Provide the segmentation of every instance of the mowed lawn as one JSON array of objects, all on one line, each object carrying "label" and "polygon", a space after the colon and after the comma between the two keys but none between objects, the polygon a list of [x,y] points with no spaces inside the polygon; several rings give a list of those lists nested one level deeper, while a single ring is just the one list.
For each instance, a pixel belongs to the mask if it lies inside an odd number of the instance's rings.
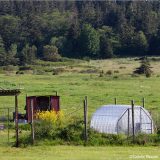
[{"label": "mowed lawn", "polygon": [[159,160],[160,158],[160,151],[159,153],[160,148],[156,147],[114,147],[116,146],[110,147],[93,147],[73,146],[36,146],[34,147],[20,148],[0,147],[0,159],[3,160],[126,160],[135,159],[139,160],[146,159],[150,159]]}]

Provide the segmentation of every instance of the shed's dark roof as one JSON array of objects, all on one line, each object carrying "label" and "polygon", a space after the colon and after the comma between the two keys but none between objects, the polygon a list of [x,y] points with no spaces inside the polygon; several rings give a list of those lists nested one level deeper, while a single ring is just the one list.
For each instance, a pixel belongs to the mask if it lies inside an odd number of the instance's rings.
[{"label": "shed's dark roof", "polygon": [[21,92],[21,90],[19,89],[0,89],[0,96],[15,96],[20,94]]}]

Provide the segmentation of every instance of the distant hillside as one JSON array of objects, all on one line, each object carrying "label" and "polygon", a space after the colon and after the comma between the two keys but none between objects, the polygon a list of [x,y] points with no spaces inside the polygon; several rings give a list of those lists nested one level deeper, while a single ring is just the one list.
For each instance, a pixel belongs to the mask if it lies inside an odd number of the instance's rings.
[{"label": "distant hillside", "polygon": [[28,1],[0,1],[0,65],[22,65],[34,63],[35,59],[42,59],[48,61],[60,61],[62,56],[66,57],[83,58],[106,58],[128,56],[159,55],[160,55],[160,43],[159,45],[160,37],[160,1],[112,1],[44,1]]}]

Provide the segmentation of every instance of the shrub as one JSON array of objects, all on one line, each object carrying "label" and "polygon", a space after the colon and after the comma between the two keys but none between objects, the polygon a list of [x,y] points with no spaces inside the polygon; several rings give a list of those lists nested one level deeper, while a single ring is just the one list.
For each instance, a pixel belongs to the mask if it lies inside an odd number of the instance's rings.
[{"label": "shrub", "polygon": [[13,71],[17,68],[16,67],[12,65],[7,65],[9,66],[5,66],[4,65],[3,70],[8,71]]},{"label": "shrub", "polygon": [[114,73],[119,73],[119,70],[114,70]]},{"label": "shrub", "polygon": [[36,114],[36,118],[41,120],[44,121],[48,122],[54,125],[55,124],[58,122],[61,122],[64,116],[63,112],[61,111],[55,112],[57,111],[38,111]]},{"label": "shrub", "polygon": [[67,125],[63,128],[60,131],[58,136],[64,141],[69,142],[67,143],[79,144],[83,144],[83,129],[84,131],[83,127],[84,129],[83,125],[83,121],[79,120],[78,120],[73,123],[71,123]]},{"label": "shrub", "polygon": [[139,145],[144,145],[155,144],[159,144],[160,142],[160,135],[154,134],[145,134],[141,133],[141,134],[136,135],[135,139],[135,143]]},{"label": "shrub", "polygon": [[45,47],[44,45],[44,60],[51,61],[52,61],[56,62],[61,60],[61,56],[62,55],[58,54],[58,48],[55,46],[50,45],[46,45]]},{"label": "shrub", "polygon": [[113,71],[112,70],[108,70],[106,73],[106,75],[112,75],[113,73]]},{"label": "shrub", "polygon": [[99,77],[103,77],[104,75],[104,71],[103,70],[99,73]]},{"label": "shrub", "polygon": [[32,70],[32,67],[28,66],[20,66],[19,69],[19,71]]},{"label": "shrub", "polygon": [[45,138],[43,137],[55,139],[57,132],[57,128],[60,127],[63,120],[63,118],[64,116],[62,111],[57,112],[53,111],[44,111],[40,112],[40,111],[36,113],[36,118],[37,120],[35,124],[35,136],[38,138]]},{"label": "shrub", "polygon": [[88,146],[89,145],[97,146],[102,145],[122,145],[127,144],[127,136],[122,134],[117,134],[119,135],[113,134],[109,134],[99,133],[91,129],[90,129],[88,134],[89,134]]},{"label": "shrub", "polygon": [[149,61],[147,57],[143,57],[145,58],[142,58],[140,67],[136,68],[136,70],[132,73],[139,74],[145,74],[146,77],[151,77],[151,76],[153,72],[151,69]]},{"label": "shrub", "polygon": [[57,75],[63,72],[64,70],[64,68],[56,68],[54,69],[53,70],[52,76],[53,75]]},{"label": "shrub", "polygon": [[17,71],[16,74],[24,74],[24,72],[22,71]]},{"label": "shrub", "polygon": [[40,75],[45,75],[47,73],[45,71],[41,70],[35,70],[34,69],[33,74]]}]

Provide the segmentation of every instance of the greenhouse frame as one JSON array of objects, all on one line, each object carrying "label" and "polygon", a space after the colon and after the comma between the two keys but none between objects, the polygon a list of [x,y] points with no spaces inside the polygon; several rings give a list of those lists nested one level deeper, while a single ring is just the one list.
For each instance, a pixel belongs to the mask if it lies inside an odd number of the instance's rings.
[{"label": "greenhouse frame", "polygon": [[[95,130],[101,133],[116,134],[121,134],[132,135],[134,131],[135,134],[139,133],[143,133],[150,134],[154,133],[154,127],[152,118],[149,112],[144,108],[140,106],[134,106],[134,110],[132,110],[132,106],[130,105],[105,105],[100,108],[96,110],[91,119],[91,122],[90,127]],[[133,112],[134,114],[134,120],[133,117]]]}]

